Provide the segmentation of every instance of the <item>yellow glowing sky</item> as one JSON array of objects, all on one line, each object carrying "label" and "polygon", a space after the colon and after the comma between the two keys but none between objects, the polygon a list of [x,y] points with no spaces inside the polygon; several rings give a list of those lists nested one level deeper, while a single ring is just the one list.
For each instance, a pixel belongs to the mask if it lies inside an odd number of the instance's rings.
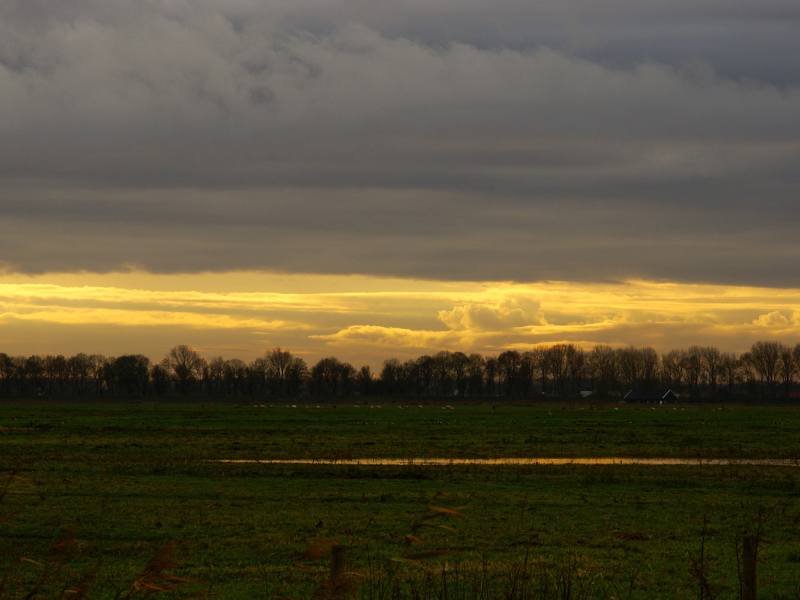
[{"label": "yellow glowing sky", "polygon": [[596,343],[651,345],[660,351],[696,344],[713,344],[724,350],[745,351],[755,339],[777,339],[790,344],[800,340],[800,290],[635,281],[598,284],[555,282],[520,284],[508,282],[450,282],[328,275],[290,275],[256,272],[210,273],[191,275],[157,275],[135,272],[104,274],[50,274],[34,276],[7,274],[0,276],[0,351],[11,355],[85,352],[112,355],[137,351],[158,360],[174,344],[189,343],[207,357],[218,355],[249,360],[278,344],[313,362],[326,354],[377,368],[385,357],[406,358],[443,349],[490,353],[568,340],[589,347]]}]

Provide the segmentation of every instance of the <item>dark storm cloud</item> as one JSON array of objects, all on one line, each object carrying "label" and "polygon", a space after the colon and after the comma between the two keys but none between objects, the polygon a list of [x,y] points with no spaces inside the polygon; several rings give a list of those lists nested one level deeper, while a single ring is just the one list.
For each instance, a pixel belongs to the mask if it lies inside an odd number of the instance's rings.
[{"label": "dark storm cloud", "polygon": [[294,0],[290,2],[66,1],[0,1],[0,258],[9,268],[27,271],[140,268],[156,271],[255,269],[374,273],[456,279],[604,279],[642,277],[790,285],[796,280],[800,139],[800,9],[796,2],[512,2],[460,1],[373,3]]}]

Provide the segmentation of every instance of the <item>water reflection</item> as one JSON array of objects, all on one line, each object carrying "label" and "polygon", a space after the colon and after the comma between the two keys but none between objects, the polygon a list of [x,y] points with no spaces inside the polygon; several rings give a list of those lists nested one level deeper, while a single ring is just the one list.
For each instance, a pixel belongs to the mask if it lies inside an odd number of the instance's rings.
[{"label": "water reflection", "polygon": [[669,465],[692,466],[708,465],[712,466],[745,465],[772,466],[800,466],[799,459],[717,459],[695,458],[493,458],[476,458],[470,459],[454,458],[360,458],[356,459],[225,459],[210,462],[233,463],[282,464],[311,465],[338,465],[385,466],[437,466],[460,465],[628,465]]}]

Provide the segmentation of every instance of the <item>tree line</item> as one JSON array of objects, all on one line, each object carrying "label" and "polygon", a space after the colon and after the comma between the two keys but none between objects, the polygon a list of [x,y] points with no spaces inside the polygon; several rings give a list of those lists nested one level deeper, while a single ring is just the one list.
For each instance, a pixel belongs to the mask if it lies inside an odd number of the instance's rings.
[{"label": "tree line", "polygon": [[495,356],[444,351],[404,361],[393,358],[384,361],[380,373],[373,373],[368,365],[358,369],[334,357],[323,358],[310,368],[304,360],[277,346],[249,363],[219,356],[206,360],[188,345],[176,346],[157,364],[141,354],[106,357],[98,354],[16,356],[0,353],[0,394],[6,396],[77,395],[143,396],[168,394],[222,396],[383,396],[534,397],[569,397],[588,391],[605,398],[622,396],[631,389],[667,389],[691,397],[792,397],[800,381],[800,343],[792,347],[773,341],[758,341],[740,357],[707,345],[673,350],[660,355],[651,347],[614,348],[601,343],[588,350],[572,344],[560,344],[523,351],[507,350]]}]

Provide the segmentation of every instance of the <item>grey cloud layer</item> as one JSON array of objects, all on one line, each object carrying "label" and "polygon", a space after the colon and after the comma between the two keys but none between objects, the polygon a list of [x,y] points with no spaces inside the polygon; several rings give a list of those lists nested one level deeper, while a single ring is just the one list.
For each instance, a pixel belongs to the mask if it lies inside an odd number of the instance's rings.
[{"label": "grey cloud layer", "polygon": [[112,270],[128,264],[156,271],[255,269],[374,273],[458,279],[558,279],[644,277],[787,285],[796,283],[800,139],[800,8],[796,2],[562,2],[396,2],[387,7],[364,2],[112,1],[6,2],[0,1],[0,259],[18,270]]}]

